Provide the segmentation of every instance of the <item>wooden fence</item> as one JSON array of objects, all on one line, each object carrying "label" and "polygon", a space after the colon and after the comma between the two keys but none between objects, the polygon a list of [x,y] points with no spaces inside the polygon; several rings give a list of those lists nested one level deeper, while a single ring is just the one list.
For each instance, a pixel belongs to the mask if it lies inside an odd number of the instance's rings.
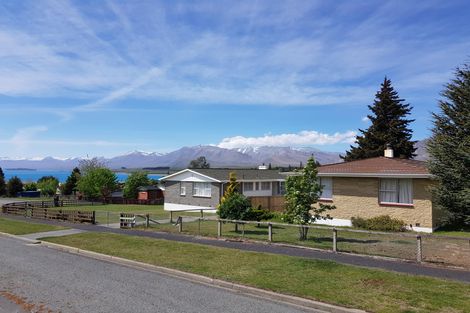
[{"label": "wooden fence", "polygon": [[17,202],[6,204],[2,206],[2,213],[16,215],[40,219],[48,219],[66,221],[77,223],[89,223],[96,224],[96,216],[95,211],[65,210],[56,208],[62,206],[93,205],[92,203],[88,202],[78,204],[78,201],[74,200],[61,200],[57,201],[51,200],[53,201],[41,201]]},{"label": "wooden fence", "polygon": [[145,200],[133,199],[117,198],[113,198],[109,197],[111,198],[106,198],[105,202],[108,204],[120,204],[127,205],[131,204],[142,205],[163,205],[164,201],[164,198],[154,199]]},{"label": "wooden fence", "polygon": [[261,206],[264,209],[266,209],[270,211],[283,212],[285,209],[285,197],[283,196],[254,196],[249,198],[251,201],[252,206],[255,207]]}]

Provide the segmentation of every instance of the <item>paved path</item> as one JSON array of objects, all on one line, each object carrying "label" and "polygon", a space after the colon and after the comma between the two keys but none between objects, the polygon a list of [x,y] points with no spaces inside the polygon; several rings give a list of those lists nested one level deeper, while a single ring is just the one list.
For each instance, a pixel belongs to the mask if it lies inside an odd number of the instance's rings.
[{"label": "paved path", "polygon": [[306,312],[295,307],[235,293],[222,289],[194,283],[160,274],[119,265],[47,248],[40,245],[28,244],[21,240],[10,238],[0,238],[0,292],[7,293],[22,301],[36,312],[68,312],[81,313],[98,312],[102,313],[127,312],[153,313],[158,312],[201,312],[214,313],[225,312],[294,313]]},{"label": "paved path", "polygon": [[36,240],[40,238],[51,237],[59,237],[69,235],[77,234],[82,233],[87,231],[85,230],[75,229],[70,229],[62,230],[43,232],[35,233],[18,236],[21,237]]},{"label": "paved path", "polygon": [[[420,275],[455,280],[470,283],[470,271],[425,265],[417,264],[417,263],[358,255],[342,253],[334,253],[330,251],[307,249],[277,245],[273,245],[265,243],[241,242],[222,240],[171,233],[141,231],[137,230],[115,229],[108,228],[101,226],[86,224],[75,224],[42,220],[34,220],[34,222],[55,225],[62,225],[73,228],[90,231],[112,233],[145,237],[192,243],[250,251],[270,253],[301,257],[313,259],[328,260],[349,265],[353,265],[386,270],[415,275]],[[13,219],[32,221],[21,217],[15,217],[2,215]]]}]

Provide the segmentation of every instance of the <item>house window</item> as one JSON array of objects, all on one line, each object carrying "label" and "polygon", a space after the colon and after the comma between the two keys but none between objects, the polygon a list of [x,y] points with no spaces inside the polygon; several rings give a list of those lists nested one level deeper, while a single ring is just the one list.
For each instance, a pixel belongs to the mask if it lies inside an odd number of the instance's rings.
[{"label": "house window", "polygon": [[333,189],[332,178],[330,177],[321,177],[320,179],[320,183],[322,187],[322,192],[320,198],[321,199],[332,199],[333,197]]},{"label": "house window", "polygon": [[243,185],[243,190],[246,191],[253,191],[254,183],[252,182],[244,182]]},{"label": "house window", "polygon": [[261,182],[261,190],[271,190],[271,183],[269,182]]},{"label": "house window", "polygon": [[412,183],[411,179],[380,179],[379,202],[382,203],[408,204],[413,204]]},{"label": "house window", "polygon": [[186,196],[186,187],[182,185],[184,184],[182,183],[180,183],[180,195],[182,196]]},{"label": "house window", "polygon": [[211,197],[211,183],[199,182],[194,182],[193,185],[193,196],[204,197]]},{"label": "house window", "polygon": [[286,192],[285,186],[285,182],[283,181],[284,182],[279,182],[279,195],[284,195]]}]

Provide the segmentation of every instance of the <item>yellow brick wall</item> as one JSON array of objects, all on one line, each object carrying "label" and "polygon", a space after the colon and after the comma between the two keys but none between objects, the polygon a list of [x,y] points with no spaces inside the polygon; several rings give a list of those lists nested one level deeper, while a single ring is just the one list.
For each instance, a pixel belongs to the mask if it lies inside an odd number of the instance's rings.
[{"label": "yellow brick wall", "polygon": [[421,227],[436,227],[433,224],[431,194],[429,188],[431,181],[428,179],[413,179],[413,207],[382,205],[378,202],[379,189],[379,178],[347,178],[333,177],[333,202],[328,204],[336,205],[336,209],[328,212],[333,218],[342,219],[350,219],[357,216],[365,218],[369,218],[382,215],[386,215],[403,220],[406,224],[416,226],[416,222]]}]

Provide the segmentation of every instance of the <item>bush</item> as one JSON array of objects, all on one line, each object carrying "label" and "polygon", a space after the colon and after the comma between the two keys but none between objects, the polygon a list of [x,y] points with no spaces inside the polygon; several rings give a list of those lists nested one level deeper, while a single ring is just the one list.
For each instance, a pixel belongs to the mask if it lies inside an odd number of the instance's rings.
[{"label": "bush", "polygon": [[269,220],[273,218],[274,214],[268,210],[264,209],[260,206],[256,207],[258,208],[252,208],[245,214],[244,219],[250,221],[254,221]]},{"label": "bush", "polygon": [[351,220],[354,227],[370,230],[385,231],[394,231],[396,232],[401,231],[405,231],[405,227],[406,225],[404,221],[399,219],[392,218],[388,215],[383,215],[367,219],[357,217],[353,217]]},{"label": "bush", "polygon": [[219,205],[218,210],[219,217],[223,219],[238,220],[244,220],[246,215],[252,210],[251,205],[251,201],[243,195],[239,193],[235,193],[227,198]]}]

